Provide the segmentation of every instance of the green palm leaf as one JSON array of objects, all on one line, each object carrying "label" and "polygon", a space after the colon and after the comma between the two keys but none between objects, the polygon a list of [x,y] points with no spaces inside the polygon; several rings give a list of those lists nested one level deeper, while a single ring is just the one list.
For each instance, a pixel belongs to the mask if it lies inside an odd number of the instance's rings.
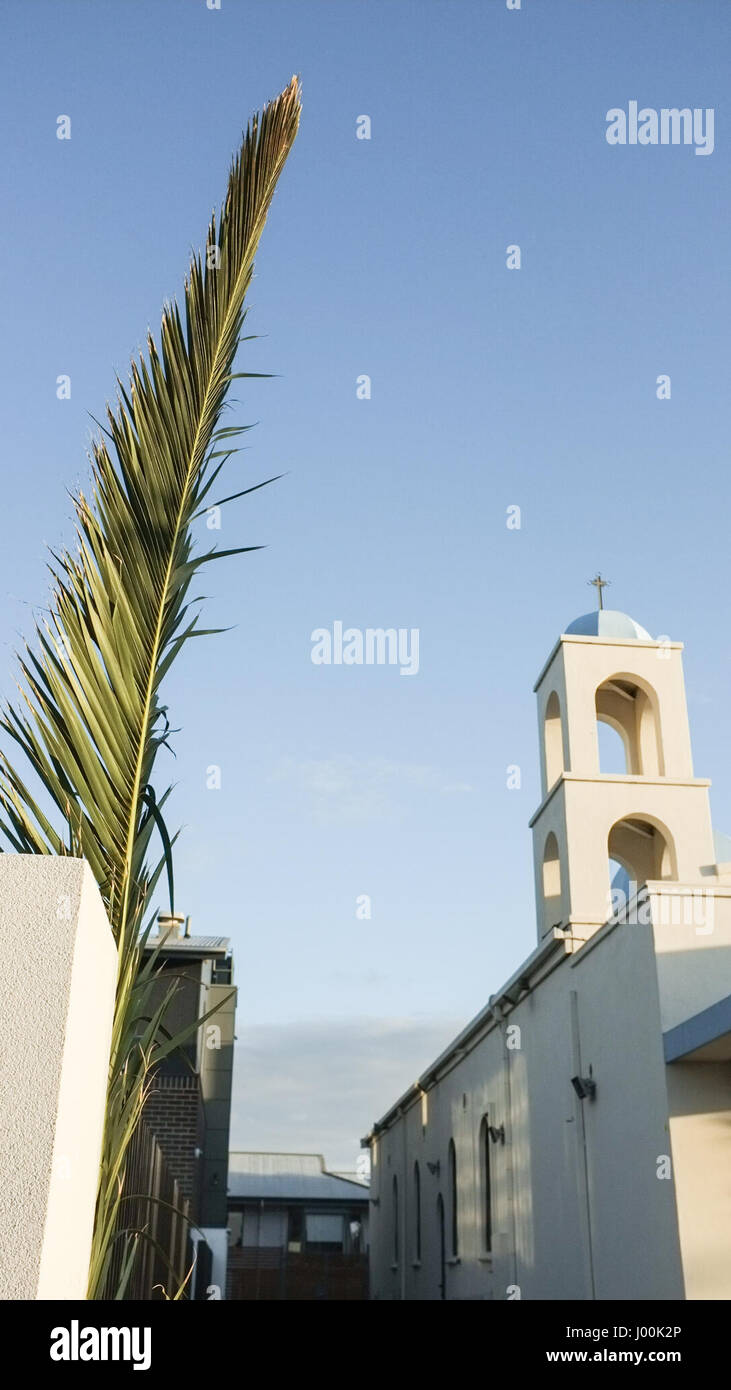
[{"label": "green palm leaf", "polygon": [[151,869],[148,862],[150,843],[168,792],[155,799],[152,783],[156,757],[169,729],[160,685],[185,642],[204,633],[188,590],[203,564],[257,547],[197,553],[190,528],[244,428],[219,426],[245,316],[244,301],[252,277],[254,258],[275,187],[297,132],[300,110],[299,83],[295,80],[251,122],[233,162],[220,219],[211,218],[204,256],[194,255],[186,281],[182,316],[175,302],[164,308],[159,349],[149,335],[146,356],[133,363],[128,389],[118,382],[119,398],[92,450],[92,496],[75,496],[78,550],[54,556],[50,622],[37,630],[38,650],[22,658],[21,702],[3,710],[0,725],[18,746],[42,789],[36,796],[8,756],[0,753],[0,827],[16,852],[85,856],[99,884],[118,947],[119,967],[106,1125],[89,1296],[100,1295],[124,1181],[124,1158],[139,1117],[158,1043],[140,1023],[146,991],[138,985],[146,911],[168,853]]}]

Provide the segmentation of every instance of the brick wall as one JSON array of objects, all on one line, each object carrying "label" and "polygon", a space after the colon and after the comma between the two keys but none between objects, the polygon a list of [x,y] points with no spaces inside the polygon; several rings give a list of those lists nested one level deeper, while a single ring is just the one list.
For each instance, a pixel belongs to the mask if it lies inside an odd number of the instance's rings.
[{"label": "brick wall", "polygon": [[196,1158],[196,1149],[203,1150],[205,1137],[204,1116],[198,1076],[168,1076],[158,1075],[144,1110],[145,1121],[157,1138],[172,1176],[177,1179],[181,1195],[191,1200],[191,1216],[194,1221],[198,1219],[202,1158]]}]

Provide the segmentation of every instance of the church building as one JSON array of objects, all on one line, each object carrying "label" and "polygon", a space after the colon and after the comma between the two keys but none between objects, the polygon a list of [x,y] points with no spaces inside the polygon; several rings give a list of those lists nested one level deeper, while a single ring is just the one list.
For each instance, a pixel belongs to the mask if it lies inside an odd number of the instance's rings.
[{"label": "church building", "polygon": [[[365,1142],[371,1153],[371,1297],[384,1300],[723,1300],[731,1298],[731,847],[712,831],[707,780],[693,775],[680,642],[656,639],[625,613],[602,609],[598,611],[573,621],[551,651],[536,682],[543,796],[532,819],[537,915],[537,946],[465,1029],[373,1127]],[[609,730],[622,749],[623,771],[602,770],[599,757]]]}]

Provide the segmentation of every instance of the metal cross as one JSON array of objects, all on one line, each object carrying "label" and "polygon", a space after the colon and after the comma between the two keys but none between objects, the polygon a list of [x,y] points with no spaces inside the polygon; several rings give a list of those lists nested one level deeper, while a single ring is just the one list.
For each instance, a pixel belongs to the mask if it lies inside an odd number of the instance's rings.
[{"label": "metal cross", "polygon": [[610,582],[602,578],[600,572],[590,581],[588,583],[597,588],[598,602],[598,607],[600,611],[603,609],[603,596],[602,591]]}]

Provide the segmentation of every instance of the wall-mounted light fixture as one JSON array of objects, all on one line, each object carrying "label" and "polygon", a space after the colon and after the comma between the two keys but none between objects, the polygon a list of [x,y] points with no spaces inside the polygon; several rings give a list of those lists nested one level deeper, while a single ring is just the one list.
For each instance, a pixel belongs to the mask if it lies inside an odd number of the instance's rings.
[{"label": "wall-mounted light fixture", "polygon": [[440,1161],[438,1160],[435,1162],[427,1162],[427,1168],[429,1172],[433,1175],[438,1177],[440,1173]]},{"label": "wall-mounted light fixture", "polygon": [[493,1143],[505,1143],[505,1129],[504,1124],[501,1124],[499,1128],[493,1125],[488,1125],[488,1131],[490,1138]]},{"label": "wall-mounted light fixture", "polygon": [[584,1077],[578,1075],[571,1078],[571,1083],[579,1099],[583,1100],[587,1098],[594,1100],[596,1092],[596,1083],[593,1078],[592,1069],[590,1065],[588,1076]]}]

